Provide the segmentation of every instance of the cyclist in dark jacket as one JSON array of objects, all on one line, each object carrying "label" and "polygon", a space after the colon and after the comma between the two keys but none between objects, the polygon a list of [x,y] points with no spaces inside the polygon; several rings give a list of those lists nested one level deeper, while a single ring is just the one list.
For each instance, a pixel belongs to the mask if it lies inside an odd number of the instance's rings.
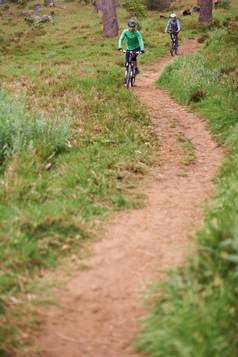
[{"label": "cyclist in dark jacket", "polygon": [[122,44],[125,38],[126,40],[126,45],[127,49],[125,61],[127,64],[129,57],[129,51],[132,51],[136,53],[133,56],[133,60],[136,72],[137,75],[139,72],[137,61],[137,53],[135,52],[140,52],[144,53],[144,42],[142,37],[139,31],[136,30],[137,25],[136,21],[132,19],[128,21],[128,28],[123,30],[123,31],[120,36],[118,43],[118,50],[122,50]]},{"label": "cyclist in dark jacket", "polygon": [[180,32],[181,29],[179,20],[177,18],[175,13],[172,13],[170,16],[170,18],[166,26],[165,31],[167,33],[176,33]]},{"label": "cyclist in dark jacket", "polygon": [[168,22],[165,29],[165,32],[170,34],[171,40],[173,35],[176,35],[176,41],[178,47],[178,33],[179,33],[181,29],[179,20],[177,18],[175,13],[172,13]]}]

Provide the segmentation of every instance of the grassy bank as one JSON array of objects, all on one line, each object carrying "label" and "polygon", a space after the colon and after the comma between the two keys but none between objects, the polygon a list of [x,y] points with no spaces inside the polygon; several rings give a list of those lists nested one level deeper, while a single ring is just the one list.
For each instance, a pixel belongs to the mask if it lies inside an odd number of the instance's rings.
[{"label": "grassy bank", "polygon": [[[54,9],[54,24],[32,25],[26,23],[21,13],[24,8],[13,4],[0,6],[0,20],[2,31],[0,46],[1,107],[0,112],[1,127],[0,144],[1,149],[0,238],[0,356],[11,356],[30,340],[31,331],[35,325],[36,312],[33,305],[40,303],[34,282],[35,278],[45,275],[48,269],[54,269],[62,258],[78,255],[84,240],[95,236],[96,223],[113,210],[139,206],[142,202],[138,183],[151,161],[151,147],[157,144],[148,115],[137,99],[122,87],[123,57],[117,50],[117,39],[107,39],[103,37],[101,20],[92,7],[79,5],[75,2],[67,2]],[[142,20],[147,51],[141,62],[147,63],[167,51],[165,36],[157,37],[159,27],[163,25],[156,16]],[[121,30],[129,17],[124,10],[119,9]],[[46,13],[52,10],[42,9],[39,14]]]},{"label": "grassy bank", "polygon": [[237,8],[233,8],[228,19],[224,19],[225,10],[217,14],[217,18],[220,18],[218,28],[205,32],[202,37],[206,39],[204,48],[197,53],[185,58],[180,59],[168,66],[158,82],[159,85],[169,90],[172,97],[181,104],[189,104],[193,110],[199,111],[208,122],[210,128],[216,140],[225,146],[227,154],[226,159],[220,171],[217,181],[217,191],[213,200],[207,209],[203,225],[197,235],[197,249],[185,267],[179,271],[172,273],[169,279],[159,289],[160,295],[151,314],[145,322],[145,329],[138,344],[140,349],[149,356],[157,357],[162,356],[178,356],[182,357],[199,356],[238,356],[237,332],[238,328],[237,321],[238,314],[237,293],[238,261],[238,238],[237,234],[238,210],[238,193],[237,189],[238,175],[238,156],[237,149],[238,127],[238,75],[237,71],[238,61],[237,33],[238,25],[238,16]]},{"label": "grassy bank", "polygon": [[[147,116],[131,95],[126,94],[121,87],[121,57],[114,51],[116,47],[112,41],[102,38],[100,20],[91,8],[78,6],[71,4],[64,9],[56,10],[54,26],[28,26],[20,15],[22,9],[14,6],[4,8],[1,24],[5,33],[1,46],[0,78],[4,88],[10,91],[1,95],[1,149],[0,240],[1,247],[0,262],[1,269],[0,278],[0,355],[19,348],[29,338],[23,336],[22,331],[26,330],[29,318],[24,311],[28,295],[32,293],[32,280],[47,269],[55,267],[58,259],[79,251],[82,240],[91,237],[93,221],[101,217],[111,210],[137,204],[137,196],[129,193],[129,189],[136,185],[136,177],[142,173],[149,161],[148,156],[151,141],[150,124]],[[59,138],[57,132],[60,127],[65,128],[61,146],[54,142]],[[55,130],[50,131],[51,116],[55,118]],[[22,97],[18,99],[12,98],[14,94]],[[16,315],[16,308],[21,311]],[[68,118],[66,126],[64,118]],[[25,101],[25,105],[18,103]]]}]

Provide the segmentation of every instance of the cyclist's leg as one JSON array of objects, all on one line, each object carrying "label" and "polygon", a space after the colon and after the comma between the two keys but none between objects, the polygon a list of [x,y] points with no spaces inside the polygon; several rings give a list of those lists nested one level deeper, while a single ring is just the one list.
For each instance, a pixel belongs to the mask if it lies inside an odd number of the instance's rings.
[{"label": "cyclist's leg", "polygon": [[171,41],[173,40],[173,33],[171,32],[169,33]]},{"label": "cyclist's leg", "polygon": [[178,33],[176,33],[175,36],[175,53],[177,56],[178,52]]},{"label": "cyclist's leg", "polygon": [[133,59],[132,57],[134,67],[135,69],[135,74],[139,74],[140,70],[139,72],[137,57],[139,55],[135,53],[141,51],[140,50],[140,48],[137,48],[133,51],[135,52],[133,55]]},{"label": "cyclist's leg", "polygon": [[173,38],[173,42],[176,47],[177,35],[175,32],[172,34]]},{"label": "cyclist's leg", "polygon": [[127,68],[130,60],[130,52],[127,50],[125,54],[125,68]]},{"label": "cyclist's leg", "polygon": [[170,37],[170,52],[173,57],[173,33],[171,32],[169,33]]},{"label": "cyclist's leg", "polygon": [[178,41],[177,43],[178,40],[177,38],[177,34],[175,31],[173,34],[173,49],[175,54],[177,54]]}]

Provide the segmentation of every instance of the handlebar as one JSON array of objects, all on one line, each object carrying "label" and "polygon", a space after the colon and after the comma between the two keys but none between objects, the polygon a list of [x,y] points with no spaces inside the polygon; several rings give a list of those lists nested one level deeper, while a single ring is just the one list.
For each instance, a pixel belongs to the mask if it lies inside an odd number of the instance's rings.
[{"label": "handlebar", "polygon": [[120,52],[125,53],[129,52],[130,53],[134,53],[138,55],[142,53],[143,52],[139,51],[134,52],[136,51],[122,49],[121,51],[120,49]]}]

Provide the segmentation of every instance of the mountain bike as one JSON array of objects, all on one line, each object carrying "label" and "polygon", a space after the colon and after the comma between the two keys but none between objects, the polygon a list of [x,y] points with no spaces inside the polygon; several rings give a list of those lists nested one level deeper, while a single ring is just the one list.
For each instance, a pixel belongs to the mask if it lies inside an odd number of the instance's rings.
[{"label": "mountain bike", "polygon": [[131,87],[135,86],[136,74],[135,65],[134,67],[133,59],[132,61],[134,54],[138,55],[142,52],[136,51],[122,50],[122,53],[129,53],[128,60],[125,67],[126,67],[124,81],[124,83],[127,89],[129,89],[130,85]]},{"label": "mountain bike", "polygon": [[170,50],[171,56],[178,55],[178,35],[175,31],[175,33],[170,33],[171,40],[170,45]]}]

